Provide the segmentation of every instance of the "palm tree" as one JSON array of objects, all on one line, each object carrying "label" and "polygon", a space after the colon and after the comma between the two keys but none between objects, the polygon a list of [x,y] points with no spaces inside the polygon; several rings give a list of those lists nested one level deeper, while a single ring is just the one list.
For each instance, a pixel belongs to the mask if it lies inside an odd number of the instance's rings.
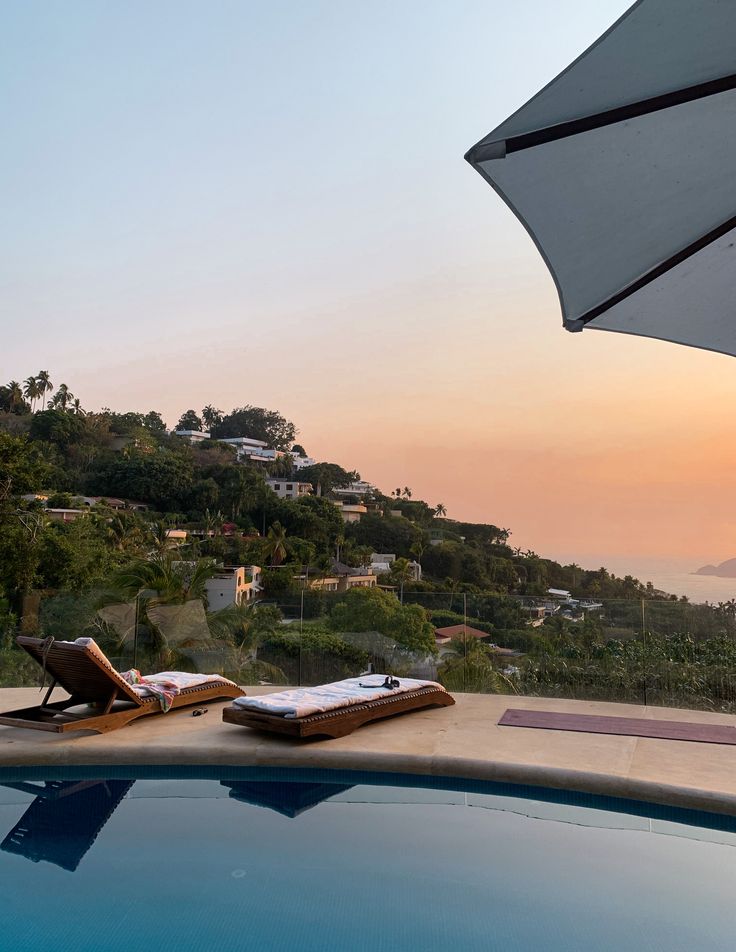
[{"label": "palm tree", "polygon": [[252,684],[287,683],[287,678],[282,669],[258,659],[258,649],[263,636],[275,632],[280,624],[280,611],[269,606],[262,606],[257,602],[241,602],[207,614],[207,620],[209,629],[215,641],[227,646],[228,657],[223,666],[226,673],[239,683]]},{"label": "palm tree", "polygon": [[407,486],[405,486],[403,490],[403,496],[408,499],[411,499],[412,495],[412,493],[411,489]]},{"label": "palm tree", "polygon": [[36,377],[40,392],[39,399],[43,399],[44,394],[51,391],[53,389],[53,385],[50,379],[50,373],[46,370],[40,370]]},{"label": "palm tree", "polygon": [[66,384],[62,383],[53,397],[51,403],[51,408],[66,411],[68,404],[74,399],[74,395],[71,392]]},{"label": "palm tree", "polygon": [[221,511],[211,512],[209,508],[205,508],[203,523],[204,537],[208,539],[214,535],[221,531],[224,518]]},{"label": "palm tree", "polygon": [[276,457],[273,461],[266,464],[266,468],[269,475],[273,477],[287,479],[291,478],[294,472],[294,459],[288,452]]},{"label": "palm tree", "polygon": [[275,521],[269,529],[263,544],[262,550],[264,559],[268,559],[270,565],[277,566],[283,563],[287,556],[289,551],[288,543],[286,542],[287,530],[283,527],[279,521]]},{"label": "palm tree", "polygon": [[466,636],[452,641],[444,661],[438,671],[438,678],[443,685],[451,690],[479,693],[509,694],[518,693],[515,684],[510,679],[495,668],[493,650],[483,642],[471,636]]},{"label": "palm tree", "polygon": [[24,390],[23,392],[26,399],[30,400],[32,414],[34,411],[36,401],[44,395],[38,378],[31,376],[24,381]]},{"label": "palm tree", "polygon": [[442,517],[446,516],[447,512],[446,507],[441,502],[434,507],[434,513],[436,517]]},{"label": "palm tree", "polygon": [[457,592],[459,587],[459,583],[457,579],[448,576],[445,579],[445,587],[448,591],[450,595],[450,600],[448,610],[452,611],[454,601],[454,597]]},{"label": "palm tree", "polygon": [[410,553],[421,567],[421,559],[425,550],[425,544],[421,541],[416,541],[410,548]]},{"label": "palm tree", "polygon": [[150,525],[150,535],[153,546],[154,552],[161,554],[172,547],[172,543],[169,534],[170,525],[165,521],[158,521]]},{"label": "palm tree", "polygon": [[218,569],[213,559],[200,559],[193,563],[176,560],[171,553],[160,553],[145,559],[136,559],[125,566],[113,577],[113,588],[125,596],[134,597],[145,591],[155,593],[149,596],[148,604],[180,604],[205,597],[207,580],[213,577]]},{"label": "palm tree", "polygon": [[393,563],[391,567],[391,573],[392,580],[399,584],[400,588],[400,602],[403,606],[404,587],[405,583],[414,579],[414,573],[408,559],[404,558],[398,558]]},{"label": "palm tree", "polygon": [[85,416],[86,412],[81,406],[79,398],[75,398],[71,403],[70,412],[73,414],[80,416]]},{"label": "palm tree", "polygon": [[[259,491],[260,485],[253,471],[244,466],[228,466],[225,472],[219,481],[220,499],[227,513],[234,521],[238,519],[244,509],[252,508],[259,500]],[[271,492],[266,486],[266,493]]]},{"label": "palm tree", "polygon": [[6,384],[8,404],[11,412],[22,406],[24,402],[23,391],[21,386],[17,381],[13,380]]},{"label": "palm tree", "polygon": [[270,528],[266,537],[263,549],[264,557],[269,558],[271,566],[278,566],[284,561],[288,553],[288,549],[286,541],[286,530],[277,520]]},{"label": "palm tree", "polygon": [[147,627],[150,639],[149,660],[159,671],[162,664],[166,670],[181,669],[192,664],[191,649],[211,644],[211,636],[206,626],[194,625],[180,632],[178,620],[175,627],[163,624],[162,606],[174,606],[202,602],[202,612],[206,601],[206,582],[216,574],[217,566],[213,559],[200,559],[194,562],[176,560],[171,553],[160,553],[147,558],[135,559],[124,566],[113,576],[110,593],[105,599],[108,603],[110,596],[116,601],[121,598],[135,600],[137,623]]},{"label": "palm tree", "polygon": [[216,425],[221,422],[223,416],[223,412],[209,404],[203,408],[201,416],[202,422],[207,430],[209,431]]},{"label": "palm tree", "polygon": [[135,517],[127,513],[107,509],[103,499],[95,507],[93,514],[94,521],[101,530],[109,547],[114,551],[121,552],[143,550],[147,540],[141,525]]}]

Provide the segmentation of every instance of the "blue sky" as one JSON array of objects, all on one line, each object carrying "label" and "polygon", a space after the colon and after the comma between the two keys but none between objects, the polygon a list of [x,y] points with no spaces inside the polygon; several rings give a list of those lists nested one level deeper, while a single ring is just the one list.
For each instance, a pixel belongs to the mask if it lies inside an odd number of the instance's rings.
[{"label": "blue sky", "polygon": [[[333,302],[468,270],[488,263],[487,245],[463,241],[479,227],[488,234],[505,214],[462,161],[464,150],[563,66],[624,6],[620,3],[559,3],[227,3],[75,3],[6,3],[0,62],[3,113],[7,135],[3,163],[3,311],[47,334],[65,326],[66,336],[97,334],[102,355],[111,355],[135,333],[154,340],[188,338],[204,320],[209,326],[277,316],[288,323]],[[527,255],[523,234],[503,235],[504,256]],[[72,348],[56,337],[55,352],[76,369]],[[21,339],[8,355],[14,365],[28,351]]]}]

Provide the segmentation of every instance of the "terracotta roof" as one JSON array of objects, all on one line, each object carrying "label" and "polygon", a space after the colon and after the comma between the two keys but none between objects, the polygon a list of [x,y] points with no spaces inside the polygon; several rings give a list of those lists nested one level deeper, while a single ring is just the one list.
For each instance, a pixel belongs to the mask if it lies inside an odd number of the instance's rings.
[{"label": "terracotta roof", "polygon": [[464,633],[469,636],[477,638],[488,638],[490,633],[473,628],[462,624],[457,625],[449,626],[435,629],[435,636],[442,638],[451,638],[462,637]]},{"label": "terracotta roof", "polygon": [[[454,638],[462,638],[464,631],[467,636],[474,637],[478,639],[489,637],[489,633],[467,626],[460,624],[435,629],[435,636],[437,643],[445,643]],[[499,655],[517,656],[521,653],[514,649],[502,647],[491,643],[488,647],[495,653]]]}]

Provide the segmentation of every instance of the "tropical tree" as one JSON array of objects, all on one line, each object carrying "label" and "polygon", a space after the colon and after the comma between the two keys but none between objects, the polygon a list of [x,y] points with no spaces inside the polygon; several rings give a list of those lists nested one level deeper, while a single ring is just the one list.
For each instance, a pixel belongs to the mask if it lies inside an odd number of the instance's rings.
[{"label": "tropical tree", "polygon": [[287,450],[293,444],[297,428],[276,411],[247,405],[233,410],[213,426],[211,431],[213,438],[227,438],[245,436],[265,441],[268,446],[281,450]]},{"label": "tropical tree", "polygon": [[442,503],[438,503],[434,508],[434,512],[435,516],[440,517],[445,517],[447,513],[446,507]]},{"label": "tropical tree", "polygon": [[53,409],[59,409],[66,412],[67,407],[74,398],[73,394],[65,383],[62,383],[57,390],[52,399],[49,403],[49,407]]},{"label": "tropical tree", "polygon": [[438,680],[449,690],[476,693],[511,694],[518,692],[512,680],[495,667],[493,648],[470,635],[463,638],[453,639],[438,671]]},{"label": "tropical tree", "polygon": [[144,534],[140,525],[132,518],[118,512],[114,515],[104,520],[106,542],[114,551],[121,552],[142,547],[144,540]]},{"label": "tropical tree", "polygon": [[31,405],[31,412],[33,413],[35,408],[35,404],[38,399],[42,398],[44,391],[38,378],[33,376],[30,376],[25,380],[23,393],[26,399],[30,401]]},{"label": "tropical tree", "polygon": [[335,555],[336,561],[340,562],[342,549],[345,543],[345,536],[343,531],[340,531],[335,538]]},{"label": "tropical tree", "polygon": [[150,431],[162,433],[166,431],[166,425],[163,420],[160,413],[152,410],[145,414],[141,422],[144,427]]},{"label": "tropical tree", "polygon": [[85,416],[86,412],[81,406],[80,398],[74,398],[70,406],[70,412],[78,416]]},{"label": "tropical tree", "polygon": [[136,559],[124,566],[112,578],[113,588],[126,597],[134,597],[143,592],[155,593],[148,596],[149,604],[181,604],[188,601],[205,598],[206,592],[206,582],[215,575],[217,568],[215,561],[206,557],[193,562],[186,562],[176,559],[173,554],[164,552],[142,559]]},{"label": "tropical tree", "polygon": [[[274,477],[287,479],[291,477],[294,471],[294,461],[292,456],[288,452],[276,457],[272,462],[267,464],[267,469],[270,476]],[[303,479],[300,473],[300,480]]]},{"label": "tropical tree", "polygon": [[408,559],[404,558],[397,558],[391,566],[390,572],[391,578],[393,583],[398,585],[400,589],[400,594],[399,601],[403,606],[404,584],[414,580],[414,572]]},{"label": "tropical tree", "polygon": [[421,560],[424,553],[426,547],[423,541],[419,540],[411,545],[410,549],[410,553],[421,567]]},{"label": "tropical tree", "polygon": [[436,653],[434,629],[424,608],[417,604],[401,605],[394,594],[381,589],[356,587],[348,591],[333,607],[330,614],[330,627],[337,632],[379,632],[413,651],[429,654]]},{"label": "tropical tree", "polygon": [[[320,487],[322,495],[328,495],[334,488],[345,488],[361,477],[357,471],[348,471],[334,463],[321,462],[301,469],[298,474],[300,480],[311,483],[315,488]],[[293,458],[288,456],[289,464],[293,466]]]},{"label": "tropical tree", "polygon": [[192,408],[181,415],[176,427],[177,430],[202,431],[202,420]]},{"label": "tropical tree", "polygon": [[222,411],[209,404],[202,409],[201,420],[204,425],[206,430],[209,431],[222,421],[223,415]]},{"label": "tropical tree", "polygon": [[228,656],[223,666],[227,675],[242,684],[255,684],[286,683],[287,679],[282,669],[258,658],[258,650],[263,639],[279,632],[282,613],[274,606],[263,606],[253,601],[234,604],[207,615],[207,620],[210,632],[215,639],[229,647]]},{"label": "tropical tree", "polygon": [[172,542],[169,536],[169,531],[171,527],[168,522],[164,520],[160,520],[151,524],[149,528],[149,538],[155,552],[161,554],[172,548]]},{"label": "tropical tree", "polygon": [[268,558],[270,566],[277,566],[283,563],[288,553],[288,546],[286,540],[287,531],[277,520],[271,527],[268,532],[264,543],[263,550],[264,557]]},{"label": "tropical tree", "polygon": [[214,477],[219,487],[219,499],[220,503],[233,520],[238,519],[243,512],[257,505],[264,497],[264,493],[272,494],[264,482],[261,474],[248,467],[240,465],[227,465],[217,470]]},{"label": "tropical tree", "polygon": [[18,412],[24,405],[23,389],[18,381],[13,380],[6,385],[8,409],[12,412]]},{"label": "tropical tree", "polygon": [[53,385],[51,381],[49,372],[46,370],[41,370],[36,376],[40,391],[40,399],[43,399],[44,394],[49,393],[53,390]]}]

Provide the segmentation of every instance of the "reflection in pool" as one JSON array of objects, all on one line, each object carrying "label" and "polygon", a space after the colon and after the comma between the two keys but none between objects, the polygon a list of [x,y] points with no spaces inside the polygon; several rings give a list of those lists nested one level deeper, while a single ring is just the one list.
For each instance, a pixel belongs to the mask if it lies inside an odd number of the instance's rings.
[{"label": "reflection in pool", "polygon": [[242,771],[220,779],[102,777],[98,776],[58,778],[0,774],[1,950],[126,950],[142,944],[172,950],[430,950],[660,950],[731,949],[736,921],[732,896],[736,873],[736,835],[733,818],[677,813],[624,801],[606,801],[539,790],[526,797],[511,788],[456,781],[439,786],[428,778],[393,778],[372,784],[367,774],[319,774]]}]

